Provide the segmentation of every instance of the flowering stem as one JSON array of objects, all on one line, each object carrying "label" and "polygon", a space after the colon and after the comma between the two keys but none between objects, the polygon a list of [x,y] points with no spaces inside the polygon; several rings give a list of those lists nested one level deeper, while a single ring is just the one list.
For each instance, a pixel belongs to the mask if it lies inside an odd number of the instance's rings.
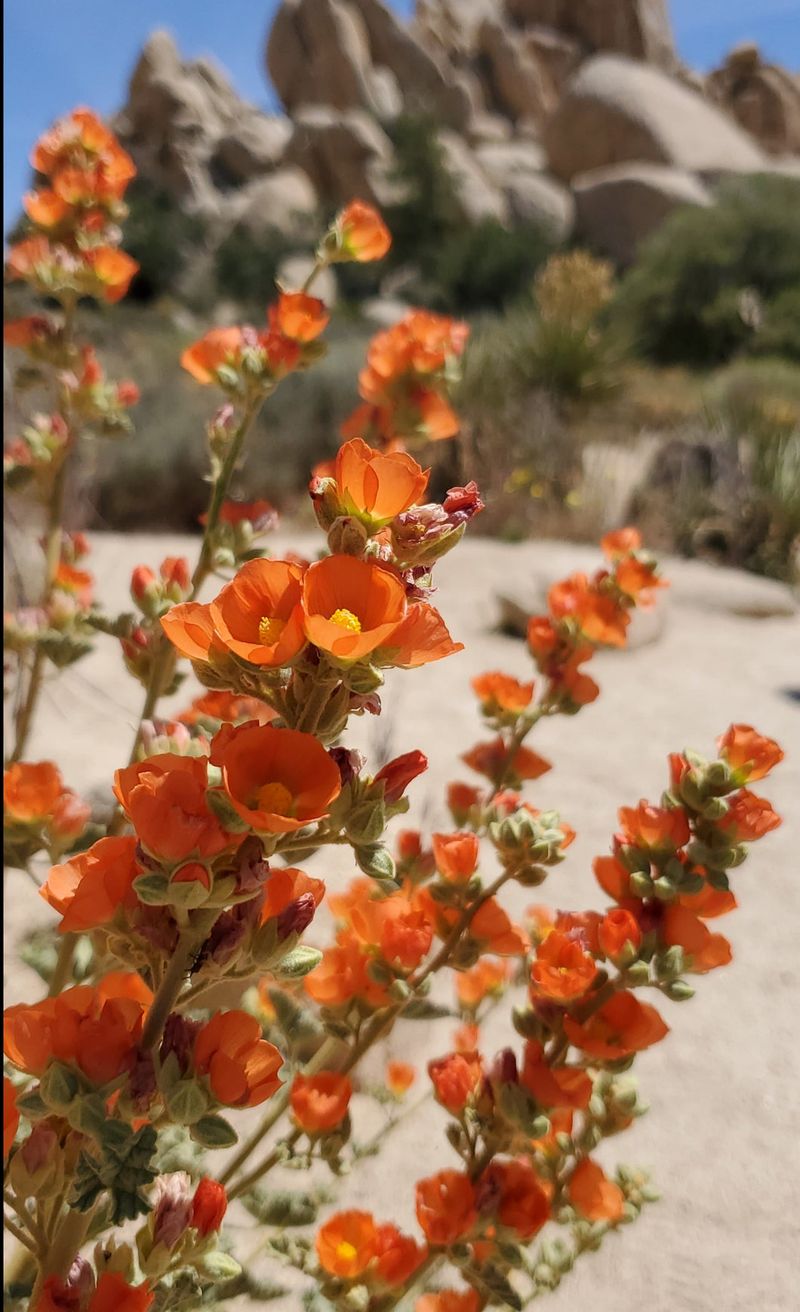
[{"label": "flowering stem", "polygon": [[61,993],[71,976],[74,954],[77,942],[77,935],[73,933],[67,933],[62,936],[55,967],[49,984],[48,997],[54,997]]},{"label": "flowering stem", "polygon": [[140,1044],[142,1051],[147,1052],[153,1049],[161,1038],[165,1023],[179,996],[193,956],[199,944],[205,940],[219,914],[219,909],[215,908],[199,917],[191,927],[185,927],[157,991],[147,1016]]},{"label": "flowering stem", "polygon": [[[409,979],[409,995],[373,1017],[339,1069],[343,1075],[349,1073],[378,1040],[388,1034],[428,977],[447,963],[462,935],[480,909],[512,876],[504,871],[473,905],[465,910],[440,951],[418,977]],[[227,1183],[246,1161],[283,1114],[289,1102],[289,1088],[277,1096],[269,1113],[231,1161],[220,1179],[222,1183]],[[302,1074],[309,1076],[324,1069],[337,1050],[337,1040],[328,1038],[304,1069]],[[263,1163],[248,1174],[232,1191],[232,1196],[236,1196],[255,1183],[281,1159],[274,1150]]]},{"label": "flowering stem", "polygon": [[[194,601],[201,586],[211,571],[213,558],[212,547],[213,535],[218,525],[221,511],[247,433],[265,398],[262,394],[255,394],[244,405],[241,420],[234,433],[224,462],[214,484],[199,556],[192,578],[188,601]],[[176,660],[174,649],[163,635],[159,635],[159,646],[154,658],[128,764],[135,764],[141,743],[143,723],[152,717],[169,681],[171,667]],[[124,824],[124,814],[117,810],[108,828],[109,835],[117,835]]]},{"label": "flowering stem", "polygon": [[[50,602],[59,566],[61,551],[68,454],[76,445],[75,435],[69,428],[69,391],[63,386],[60,396],[60,409],[68,425],[68,439],[53,479],[48,502],[44,547],[45,555],[45,576],[41,604],[45,610]],[[25,752],[44,678],[46,658],[41,644],[37,643],[26,691],[15,722],[15,743],[10,759],[11,763],[19,761]],[[64,317],[63,338],[65,353],[71,354],[74,328],[75,306],[74,298],[63,303]]]}]

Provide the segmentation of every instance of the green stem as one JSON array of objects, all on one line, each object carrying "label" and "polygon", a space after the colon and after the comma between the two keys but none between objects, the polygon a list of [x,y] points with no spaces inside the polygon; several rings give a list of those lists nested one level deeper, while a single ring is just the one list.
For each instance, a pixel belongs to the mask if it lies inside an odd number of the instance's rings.
[{"label": "green stem", "polygon": [[262,394],[256,394],[245,402],[240,422],[233,436],[219,475],[215,481],[207,518],[200,554],[192,579],[192,587],[189,600],[194,600],[211,567],[211,545],[231,479],[240,456],[244,440],[252,422],[265,399]]},{"label": "green stem", "polygon": [[71,976],[74,957],[77,941],[77,935],[73,933],[67,933],[62,936],[55,967],[50,982],[48,992],[48,997],[54,997],[61,993]]},{"label": "green stem", "polygon": [[165,1023],[179,996],[192,959],[200,943],[205,940],[219,914],[218,908],[200,914],[192,926],[185,926],[175,950],[160,984],[148,1013],[141,1039],[141,1049],[146,1052],[152,1050],[161,1038]]},{"label": "green stem", "polygon": [[[64,504],[67,478],[67,465],[70,453],[76,447],[76,435],[71,431],[69,411],[69,390],[63,386],[60,390],[60,409],[68,427],[68,440],[53,480],[48,501],[44,548],[45,556],[45,575],[41,604],[44,609],[50,602],[60,561],[63,529]],[[43,683],[46,659],[41,646],[37,644],[25,695],[15,724],[15,743],[10,759],[11,763],[19,761],[24,754],[33,724],[35,712]],[[64,319],[63,338],[65,351],[71,354],[76,304],[73,298],[63,303]]]}]

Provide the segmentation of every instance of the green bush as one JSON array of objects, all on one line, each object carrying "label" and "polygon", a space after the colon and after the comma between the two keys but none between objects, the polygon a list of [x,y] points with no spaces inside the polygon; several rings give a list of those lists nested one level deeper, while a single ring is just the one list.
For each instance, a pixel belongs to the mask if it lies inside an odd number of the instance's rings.
[{"label": "green bush", "polygon": [[455,181],[448,170],[434,120],[424,116],[401,116],[391,127],[397,164],[393,178],[403,199],[385,208],[385,215],[394,240],[387,264],[390,269],[416,269],[417,275],[402,293],[416,302],[444,312],[465,313],[480,309],[501,309],[525,293],[535,273],[553,251],[553,240],[539,225],[528,223],[510,230],[490,217],[472,225],[464,221]]},{"label": "green bush", "polygon": [[641,249],[637,264],[624,279],[616,300],[615,319],[627,328],[636,350],[658,362],[710,366],[725,362],[738,352],[779,351],[800,360],[800,320],[795,313],[800,289],[800,181],[786,177],[761,176],[738,179],[721,186],[716,204],[708,208],[687,208],[673,213]]},{"label": "green bush", "polygon": [[137,178],[128,189],[126,196],[129,213],[124,225],[124,248],[141,266],[133,282],[130,294],[133,299],[146,301],[165,294],[175,294],[189,259],[205,239],[205,226],[199,218],[186,214],[174,199],[141,178]]},{"label": "green bush", "polygon": [[222,241],[215,252],[214,269],[217,289],[220,295],[231,299],[246,307],[258,306],[262,312],[265,304],[273,298],[275,280],[282,258],[301,250],[306,253],[307,247],[286,237],[277,229],[268,229],[256,236],[243,226],[236,226]]}]

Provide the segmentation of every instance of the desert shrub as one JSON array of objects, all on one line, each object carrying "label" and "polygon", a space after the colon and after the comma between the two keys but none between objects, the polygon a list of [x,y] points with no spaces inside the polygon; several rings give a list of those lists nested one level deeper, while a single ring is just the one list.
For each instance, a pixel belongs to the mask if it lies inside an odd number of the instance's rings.
[{"label": "desert shrub", "polygon": [[214,257],[214,271],[217,290],[221,296],[232,299],[244,306],[261,305],[271,292],[281,260],[300,249],[300,244],[275,229],[267,229],[256,235],[241,225],[236,225],[217,247]]},{"label": "desert shrub", "polygon": [[732,181],[721,187],[714,207],[685,209],[672,215],[641,249],[638,262],[623,281],[616,299],[615,317],[627,327],[639,352],[661,362],[707,366],[724,362],[738,351],[759,351],[764,346],[800,359],[800,329],[790,316],[800,290],[800,182],[791,178],[766,176]]},{"label": "desert shrub", "polygon": [[206,234],[205,223],[198,217],[187,214],[169,195],[139,177],[131,184],[126,197],[129,213],[125,223],[126,247],[140,267],[131,287],[131,297],[145,301],[164,294],[173,294],[178,291],[181,278],[193,253],[202,245]]},{"label": "desert shrub", "polygon": [[418,272],[406,289],[411,299],[439,310],[462,313],[483,309],[499,309],[518,298],[555,247],[553,240],[537,223],[520,224],[510,230],[490,216],[476,223],[465,222],[456,183],[447,167],[445,156],[436,134],[436,121],[426,116],[401,116],[391,128],[397,162],[393,179],[402,198],[386,211],[395,238],[388,262],[392,269],[412,267]]}]

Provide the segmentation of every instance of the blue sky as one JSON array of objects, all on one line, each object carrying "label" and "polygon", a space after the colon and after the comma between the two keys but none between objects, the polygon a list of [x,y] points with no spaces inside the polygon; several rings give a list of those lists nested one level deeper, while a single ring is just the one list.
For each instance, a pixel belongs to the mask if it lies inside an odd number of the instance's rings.
[{"label": "blue sky", "polygon": [[[239,93],[264,107],[275,107],[274,97],[263,72],[264,36],[278,0],[141,0],[5,0],[5,92],[4,229],[19,213],[19,198],[29,181],[27,158],[33,140],[55,118],[80,102],[107,114],[118,108],[124,99],[126,82],[143,41],[156,26],[170,28],[185,56],[211,54],[227,69]],[[800,66],[800,0],[670,0],[678,49],[688,64],[701,69],[713,66],[732,45],[745,38],[757,40],[767,54],[793,68]],[[393,0],[393,6],[401,15],[410,13],[414,0]]]}]

